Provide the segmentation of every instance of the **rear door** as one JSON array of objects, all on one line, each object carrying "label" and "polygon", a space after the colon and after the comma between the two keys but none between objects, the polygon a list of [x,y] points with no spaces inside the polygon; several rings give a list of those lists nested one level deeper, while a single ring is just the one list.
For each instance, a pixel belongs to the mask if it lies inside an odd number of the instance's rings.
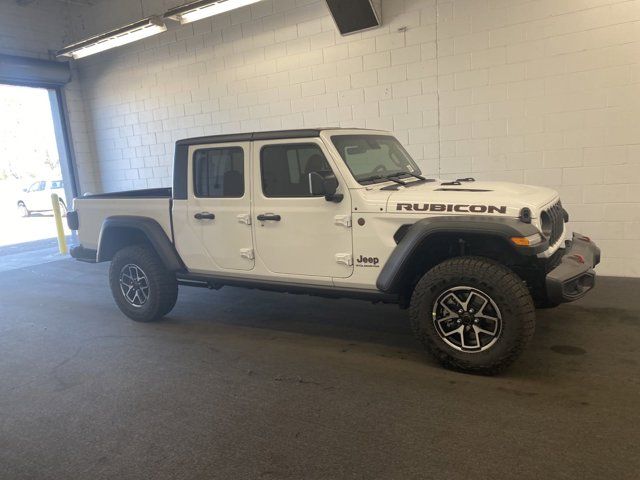
[{"label": "rear door", "polygon": [[255,265],[251,227],[250,205],[250,142],[241,143],[192,146],[189,150],[189,175],[190,181],[187,213],[189,225],[199,238],[207,261],[201,263],[202,269],[208,271],[244,271],[253,269]]},{"label": "rear door", "polygon": [[[353,271],[351,222],[351,203],[349,193],[335,165],[320,140],[316,138],[302,141],[254,141],[254,201],[253,218],[257,252],[260,259],[269,271],[282,274],[344,278],[349,277]],[[313,171],[333,171],[340,183],[338,191],[345,196],[340,203],[329,202],[322,196],[313,196],[310,192],[308,174]]]}]

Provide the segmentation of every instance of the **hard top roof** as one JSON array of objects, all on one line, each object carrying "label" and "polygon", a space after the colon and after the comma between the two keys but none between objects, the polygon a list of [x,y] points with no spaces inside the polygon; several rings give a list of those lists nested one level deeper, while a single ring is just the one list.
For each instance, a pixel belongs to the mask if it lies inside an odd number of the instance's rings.
[{"label": "hard top roof", "polygon": [[198,137],[184,139],[176,141],[176,145],[181,146],[197,145],[221,143],[242,142],[258,140],[273,140],[318,137],[322,131],[329,130],[368,130],[366,129],[347,129],[336,127],[329,127],[325,128],[300,129],[269,131],[234,134],[228,134]]}]

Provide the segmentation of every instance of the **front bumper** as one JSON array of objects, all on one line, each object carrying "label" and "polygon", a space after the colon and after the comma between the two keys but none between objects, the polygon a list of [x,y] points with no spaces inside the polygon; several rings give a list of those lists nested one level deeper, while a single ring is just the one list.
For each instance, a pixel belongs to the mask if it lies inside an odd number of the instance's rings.
[{"label": "front bumper", "polygon": [[567,242],[567,248],[558,265],[546,275],[546,282],[547,298],[554,303],[560,303],[574,301],[585,295],[595,284],[595,273],[593,269],[600,261],[600,250],[589,238],[574,232],[572,241]]}]

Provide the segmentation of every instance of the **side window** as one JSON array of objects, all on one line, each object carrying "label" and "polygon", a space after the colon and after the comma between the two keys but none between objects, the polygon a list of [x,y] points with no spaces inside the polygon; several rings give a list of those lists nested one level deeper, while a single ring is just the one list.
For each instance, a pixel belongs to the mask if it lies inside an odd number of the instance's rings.
[{"label": "side window", "polygon": [[244,150],[239,147],[228,147],[222,148],[199,149],[194,154],[193,160],[194,182],[195,197],[216,198],[239,198],[244,196]]},{"label": "side window", "polygon": [[33,192],[42,191],[45,189],[45,182],[43,181],[39,181],[41,182],[36,182],[30,186],[32,187],[29,188],[29,192]]},{"label": "side window", "polygon": [[262,147],[260,161],[263,193],[267,197],[311,197],[308,177],[310,172],[331,172],[331,169],[320,147],[314,144],[282,144]]}]

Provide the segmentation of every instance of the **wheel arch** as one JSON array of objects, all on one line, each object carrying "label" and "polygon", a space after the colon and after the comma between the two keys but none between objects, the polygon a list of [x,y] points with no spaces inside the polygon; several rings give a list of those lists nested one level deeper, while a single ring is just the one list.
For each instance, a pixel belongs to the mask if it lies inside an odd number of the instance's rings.
[{"label": "wheel arch", "polygon": [[395,236],[397,245],[379,275],[376,284],[377,288],[386,293],[406,293],[427,270],[447,259],[458,256],[471,255],[487,257],[508,264],[526,261],[547,248],[548,244],[546,240],[533,247],[518,247],[510,241],[510,237],[524,237],[540,232],[533,225],[521,222],[517,219],[482,216],[450,216],[423,219],[413,224],[401,226]]},{"label": "wheel arch", "polygon": [[119,250],[128,246],[139,244],[145,244],[153,248],[167,269],[173,272],[183,269],[184,265],[169,238],[159,223],[155,220],[147,217],[135,216],[113,216],[105,219],[102,225],[98,241],[97,262],[103,262],[110,261]]}]

